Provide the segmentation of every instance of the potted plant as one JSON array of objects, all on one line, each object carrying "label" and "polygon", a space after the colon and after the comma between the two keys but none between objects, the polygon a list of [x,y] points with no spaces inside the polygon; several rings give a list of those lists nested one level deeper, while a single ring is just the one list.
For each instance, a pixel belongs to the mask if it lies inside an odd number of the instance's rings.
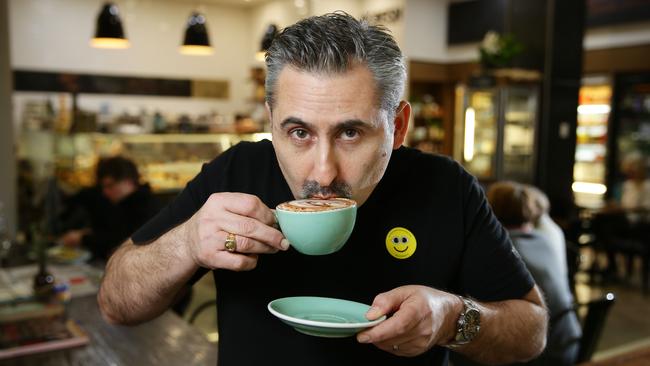
[{"label": "potted plant", "polygon": [[480,57],[480,63],[484,69],[490,69],[507,67],[515,56],[519,55],[523,50],[523,45],[515,39],[514,35],[508,34],[504,34],[502,35],[494,31],[488,31],[485,35],[479,47]]}]

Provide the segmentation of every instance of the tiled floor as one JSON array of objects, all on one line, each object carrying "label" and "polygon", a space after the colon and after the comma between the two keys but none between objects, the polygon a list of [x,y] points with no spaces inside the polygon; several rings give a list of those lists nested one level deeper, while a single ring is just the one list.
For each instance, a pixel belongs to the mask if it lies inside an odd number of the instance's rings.
[{"label": "tiled floor", "polygon": [[[576,288],[578,302],[584,302],[601,296],[609,292],[615,293],[616,301],[609,314],[596,352],[595,358],[606,356],[636,345],[650,344],[650,294],[644,296],[641,290],[640,267],[640,261],[636,259],[633,274],[628,276],[622,272],[618,275],[620,279],[602,284],[593,284],[587,274],[583,272],[578,274]],[[583,256],[586,267],[592,261],[593,253],[583,249]],[[623,263],[619,263],[619,268],[623,268]]]},{"label": "tiled floor", "polygon": [[[650,344],[650,295],[642,295],[639,284],[638,263],[635,274],[629,281],[621,281],[615,284],[599,286],[589,284],[589,278],[584,274],[578,274],[577,297],[578,302],[584,302],[610,292],[615,293],[616,301],[610,313],[597,349],[596,358],[607,356],[638,344]],[[213,278],[210,274],[205,276],[195,285],[192,301],[184,317],[188,319],[190,314],[202,303],[214,299],[215,295]],[[216,330],[216,310],[212,308],[205,311],[195,320],[194,325],[206,333],[211,341],[218,341],[218,336]],[[585,253],[587,259],[591,253]]]}]

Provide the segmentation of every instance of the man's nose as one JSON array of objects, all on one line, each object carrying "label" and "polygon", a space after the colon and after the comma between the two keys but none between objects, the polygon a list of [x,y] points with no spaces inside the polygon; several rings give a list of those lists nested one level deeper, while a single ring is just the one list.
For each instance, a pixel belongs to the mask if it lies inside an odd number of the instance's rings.
[{"label": "man's nose", "polygon": [[334,150],[328,143],[323,143],[318,147],[313,175],[311,178],[317,182],[323,187],[330,186],[335,180],[338,174],[338,161]]}]

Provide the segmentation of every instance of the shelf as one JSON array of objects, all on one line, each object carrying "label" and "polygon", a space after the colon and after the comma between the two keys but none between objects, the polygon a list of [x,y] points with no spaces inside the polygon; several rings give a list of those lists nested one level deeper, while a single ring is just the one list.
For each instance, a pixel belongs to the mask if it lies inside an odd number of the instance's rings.
[{"label": "shelf", "polygon": [[114,134],[89,133],[85,134],[75,134],[78,135],[88,135],[98,139],[117,139],[124,143],[137,144],[164,143],[221,143],[225,140],[230,141],[259,141],[265,139],[271,139],[271,133],[258,133],[242,134],[220,133],[194,134],[136,134],[132,135],[126,134]]}]

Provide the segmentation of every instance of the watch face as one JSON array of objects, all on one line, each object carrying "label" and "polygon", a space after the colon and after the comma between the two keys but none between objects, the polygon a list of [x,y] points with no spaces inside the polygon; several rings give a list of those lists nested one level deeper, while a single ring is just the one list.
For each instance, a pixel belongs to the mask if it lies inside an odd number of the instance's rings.
[{"label": "watch face", "polygon": [[463,332],[466,338],[471,339],[477,334],[480,327],[480,312],[475,309],[468,309],[465,314]]}]

